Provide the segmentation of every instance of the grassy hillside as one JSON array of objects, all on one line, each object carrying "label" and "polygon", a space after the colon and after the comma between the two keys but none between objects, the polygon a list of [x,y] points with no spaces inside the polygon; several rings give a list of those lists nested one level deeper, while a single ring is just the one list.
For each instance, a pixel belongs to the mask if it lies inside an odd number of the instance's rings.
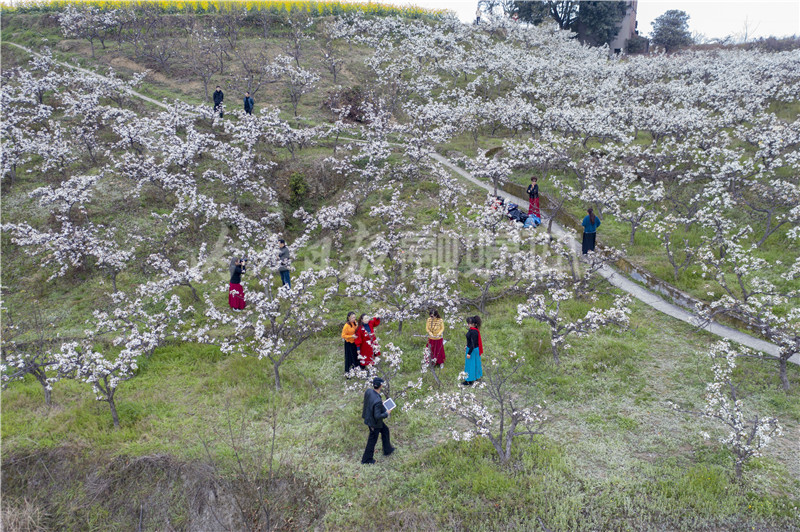
[{"label": "grassy hillside", "polygon": [[[527,360],[514,378],[512,395],[523,405],[543,404],[548,417],[539,436],[515,438],[511,462],[502,465],[488,440],[452,441],[451,432],[465,426],[421,406],[394,411],[388,423],[398,452],[370,467],[359,464],[367,434],[361,415],[362,390],[346,391],[340,329],[347,311],[375,312],[379,302],[340,295],[327,304],[328,326],[301,345],[281,368],[283,388],[276,392],[270,361],[225,354],[217,346],[171,339],[148,357],[141,357],[135,379],[121,384],[116,399],[122,426],[115,431],[107,408],[86,385],[66,378],[53,386],[53,406],[45,406],[41,386],[30,376],[2,391],[3,528],[81,530],[312,530],[798,530],[800,499],[800,370],[790,367],[790,391],[781,390],[773,364],[742,358],[735,372],[738,392],[748,411],[778,417],[785,433],[747,466],[741,482],[733,476],[733,456],[717,440],[725,432],[720,424],[668,409],[667,400],[700,411],[713,373],[705,353],[716,339],[635,301],[629,328],[605,328],[587,337],[571,339],[559,366],[552,362],[549,328],[530,319],[516,323],[518,295],[490,303],[483,317],[484,369],[516,352]],[[112,303],[110,281],[92,262],[55,280],[2,232],[4,327],[28,320],[31,307],[41,310],[48,341],[81,336],[92,311]],[[301,222],[291,214],[300,207],[312,212],[353,199],[358,191],[323,162],[335,154],[343,160],[341,143],[329,137],[296,152],[270,145],[259,146],[256,155],[277,165],[261,178],[278,196],[273,206],[246,192],[235,203],[243,215],[256,219],[278,210],[281,221],[270,229],[292,241],[304,233]],[[136,61],[129,44],[110,41],[92,57],[88,41],[63,38],[52,13],[3,13],[3,39],[37,49],[47,42],[56,58],[103,70],[109,66],[126,78],[145,68],[155,68],[138,91],[158,99],[203,103],[202,87],[179,58],[168,70]],[[256,94],[257,109],[278,108],[280,118],[297,127],[331,124],[337,117],[324,102],[338,86],[380,91],[381,87],[363,61],[375,51],[361,41],[336,42],[344,63],[335,83],[321,62],[322,26],[331,19],[320,16],[307,30],[302,65],[322,76],[316,88],[301,99],[296,119],[284,88],[270,83]],[[137,197],[122,177],[109,171],[86,209],[86,219],[151,239],[155,250],[167,232],[152,214],[169,214],[179,197],[147,185]],[[217,245],[236,230],[234,224],[218,220],[181,231],[164,250],[173,260],[191,260],[202,242],[214,247],[197,303],[186,286],[174,290],[184,304],[193,304],[195,325],[205,325],[206,295],[217,309],[226,307],[228,245]],[[28,194],[41,186],[59,184],[69,175],[91,174],[130,150],[113,148],[94,165],[84,156],[61,171],[39,171],[37,158],[11,183],[3,180],[3,221],[56,229],[56,214]],[[465,230],[455,221],[469,212],[465,204],[440,219],[444,192],[428,168],[415,179],[404,179],[401,199],[411,206],[400,214],[418,228],[442,219],[442,230]],[[463,364],[465,308],[442,308],[445,317],[459,319],[445,331],[447,360],[439,389],[429,372],[422,387],[401,399],[405,404],[439,390],[455,390]],[[397,328],[394,322],[376,329],[383,345],[391,341],[405,352],[397,384],[419,378],[424,345],[424,315]],[[389,231],[369,210],[392,199],[392,192],[384,182],[361,201],[342,241],[348,251],[362,244],[360,237]],[[266,40],[257,26],[243,24],[240,46],[274,56],[288,47],[290,26],[282,17],[273,18]],[[669,279],[654,241],[643,232],[630,252],[634,259]],[[154,276],[141,256],[116,278],[120,291],[127,292]],[[577,319],[595,305],[608,306],[615,292],[608,284],[599,284],[595,301],[580,298],[565,305],[567,315]],[[229,112],[227,126],[194,120],[195,132],[234,146],[231,130],[240,121]],[[3,80],[13,80],[11,68],[27,68],[28,55],[3,43]],[[198,179],[198,190],[221,202],[230,201],[229,190],[218,181]],[[57,110],[53,120],[70,127],[79,119],[62,115],[63,91],[44,96]],[[478,150],[466,134],[438,147],[470,154]],[[124,106],[141,117],[155,117],[162,110],[132,98]],[[199,176],[220,162],[202,153],[187,173]],[[783,257],[789,242],[781,234],[764,251],[771,258]],[[609,220],[604,236],[613,244],[625,241],[625,229]],[[696,274],[685,275],[677,285],[694,292],[708,289]],[[478,135],[481,148],[496,146],[504,137],[487,130]],[[464,197],[482,204],[485,193],[459,181]],[[407,160],[396,146],[385,166],[396,170]],[[98,130],[106,147],[117,140],[108,123]],[[235,60],[227,73],[210,81],[225,84],[239,72]],[[476,295],[466,276],[457,285],[465,294]],[[303,251],[297,261],[311,258],[316,248]],[[331,236],[322,230],[313,235],[319,242]],[[576,200],[567,208],[578,214],[582,205]],[[238,95],[229,90],[225,101],[238,102]],[[30,330],[22,340],[31,341],[39,331]],[[175,136],[187,140],[187,127]],[[354,166],[369,164],[353,156]]]}]

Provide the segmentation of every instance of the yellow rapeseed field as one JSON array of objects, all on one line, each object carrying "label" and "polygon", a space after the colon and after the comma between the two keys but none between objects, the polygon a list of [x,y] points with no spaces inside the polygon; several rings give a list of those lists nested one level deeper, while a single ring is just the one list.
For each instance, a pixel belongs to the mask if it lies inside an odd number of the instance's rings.
[{"label": "yellow rapeseed field", "polygon": [[68,6],[83,8],[93,7],[103,9],[131,9],[148,5],[155,5],[165,12],[217,12],[235,9],[240,10],[255,11],[268,10],[276,13],[298,11],[305,11],[315,16],[337,15],[360,11],[366,14],[381,15],[398,15],[413,18],[440,18],[446,14],[447,10],[428,9],[416,6],[400,6],[379,2],[353,2],[334,0],[314,0],[308,1],[294,0],[157,0],[153,1],[139,0],[23,0],[13,3],[0,2],[0,10],[5,12],[48,11],[62,10]]}]

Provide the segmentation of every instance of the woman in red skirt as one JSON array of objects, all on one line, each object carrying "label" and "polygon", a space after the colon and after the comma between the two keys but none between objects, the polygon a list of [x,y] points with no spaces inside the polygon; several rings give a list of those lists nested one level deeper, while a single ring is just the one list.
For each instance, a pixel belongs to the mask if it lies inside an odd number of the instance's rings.
[{"label": "woman in red skirt", "polygon": [[377,338],[373,329],[380,324],[380,318],[376,317],[370,319],[366,314],[362,314],[359,319],[359,325],[356,333],[355,344],[358,349],[358,358],[359,364],[363,367],[369,366],[374,364],[374,358],[380,356],[380,350]]},{"label": "woman in red skirt", "polygon": [[431,309],[429,312],[429,317],[426,323],[426,329],[428,336],[428,348],[430,351],[429,360],[431,365],[436,365],[443,367],[445,359],[445,352],[443,346],[443,338],[444,324],[437,310]]},{"label": "woman in red skirt", "polygon": [[230,267],[231,275],[229,289],[229,306],[235,311],[240,311],[245,308],[246,304],[244,297],[244,291],[241,282],[241,275],[245,272],[246,268],[245,262],[243,260],[234,258],[231,262]]},{"label": "woman in red skirt", "polygon": [[527,192],[529,196],[529,208],[528,213],[529,215],[533,214],[541,219],[540,208],[539,191],[537,182],[539,178],[535,177],[535,176],[531,178],[531,185],[528,186]]}]

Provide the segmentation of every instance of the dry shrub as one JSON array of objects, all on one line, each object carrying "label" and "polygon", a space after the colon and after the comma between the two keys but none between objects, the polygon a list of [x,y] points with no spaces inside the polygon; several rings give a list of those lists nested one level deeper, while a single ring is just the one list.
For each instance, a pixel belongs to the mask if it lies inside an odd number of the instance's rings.
[{"label": "dry shrub", "polygon": [[49,529],[45,525],[45,513],[38,505],[26,498],[19,500],[14,500],[6,496],[2,502],[2,530],[9,532],[43,532]]},{"label": "dry shrub", "polygon": [[344,88],[337,91],[328,92],[327,98],[322,102],[322,107],[330,110],[338,114],[338,110],[342,109],[349,108],[348,112],[344,117],[345,121],[357,123],[367,123],[364,107],[367,100],[366,96],[361,88],[357,86],[356,87]]}]

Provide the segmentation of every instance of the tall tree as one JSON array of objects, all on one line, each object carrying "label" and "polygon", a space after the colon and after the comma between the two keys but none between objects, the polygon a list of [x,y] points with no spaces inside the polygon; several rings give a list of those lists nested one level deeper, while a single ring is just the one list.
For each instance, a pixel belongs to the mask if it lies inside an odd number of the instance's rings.
[{"label": "tall tree", "polygon": [[560,29],[570,29],[577,19],[578,15],[580,1],[576,0],[569,0],[567,1],[515,1],[514,4],[520,20],[536,24],[543,22],[545,18],[549,16],[559,25]]},{"label": "tall tree", "polygon": [[651,36],[651,42],[656,45],[663,46],[666,52],[670,52],[682,47],[692,44],[692,38],[688,28],[689,15],[681,10],[669,10],[651,22],[653,29]]},{"label": "tall tree", "polygon": [[561,29],[569,29],[578,33],[581,41],[593,45],[603,45],[610,41],[617,34],[628,7],[626,1],[532,1],[516,0],[513,7],[521,20],[537,25],[549,18],[556,22]]},{"label": "tall tree", "polygon": [[582,1],[580,5],[577,18],[572,29],[577,32],[582,42],[592,45],[601,46],[611,41],[618,33],[623,19],[628,9],[627,1]]}]

